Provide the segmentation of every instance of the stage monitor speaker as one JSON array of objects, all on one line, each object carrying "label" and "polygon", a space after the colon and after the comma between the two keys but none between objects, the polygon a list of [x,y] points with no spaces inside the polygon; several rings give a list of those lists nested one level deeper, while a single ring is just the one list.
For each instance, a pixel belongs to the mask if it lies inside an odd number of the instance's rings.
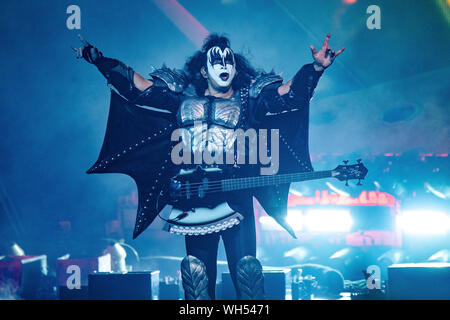
[{"label": "stage monitor speaker", "polygon": [[446,300],[450,299],[450,263],[420,263],[394,264],[388,268],[388,280],[387,295],[388,299],[415,300]]},{"label": "stage monitor speaker", "polygon": [[[266,300],[285,300],[288,286],[288,277],[290,270],[263,270],[264,282],[264,291]],[[236,292],[229,272],[223,272],[222,275],[222,280],[220,288],[220,300],[236,300]]]},{"label": "stage monitor speaker", "polygon": [[96,300],[159,300],[159,276],[160,270],[156,271],[119,273],[97,273],[89,274],[88,288],[89,294],[89,299]]},{"label": "stage monitor speaker", "polygon": [[175,283],[170,283],[160,282],[159,289],[159,299],[162,300],[179,300],[180,298],[184,298],[184,296],[180,293],[182,290],[179,284]]},{"label": "stage monitor speaker", "polygon": [[0,299],[23,299],[27,300],[36,299],[42,299],[47,298],[49,288],[46,288],[47,264],[47,255],[37,255],[35,256],[11,256],[0,261]]}]

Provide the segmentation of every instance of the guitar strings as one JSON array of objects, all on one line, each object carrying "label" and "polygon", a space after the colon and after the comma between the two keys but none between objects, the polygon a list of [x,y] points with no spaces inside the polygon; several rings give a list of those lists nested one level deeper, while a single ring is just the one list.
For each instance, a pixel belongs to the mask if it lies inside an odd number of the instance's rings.
[{"label": "guitar strings", "polygon": [[[213,193],[223,191],[228,191],[239,190],[240,188],[235,189],[231,188],[230,190],[223,189],[224,185],[221,183],[228,180],[221,181],[213,181],[207,184],[207,189],[202,192],[206,193]],[[203,183],[195,183],[195,186],[189,185],[189,187],[183,184],[179,190],[182,197],[186,196],[188,193],[197,194],[203,186]],[[254,185],[256,181],[241,181],[241,186],[250,188],[254,187],[263,186],[265,185]],[[318,178],[323,175],[323,177],[327,177],[331,171],[321,171],[319,172],[315,172]],[[284,175],[281,177],[285,178],[290,178],[294,175],[305,175],[305,173],[299,173],[301,174],[296,174],[290,175],[292,174]],[[290,180],[286,181],[276,181],[280,184],[285,184],[291,182]],[[260,178],[259,176],[255,178]],[[228,179],[231,180],[233,179]]]},{"label": "guitar strings", "polygon": [[[260,177],[248,177],[231,179],[217,180],[209,181],[206,183],[207,187],[212,186],[222,186],[223,183],[229,182],[239,184],[245,184],[258,182],[255,180],[265,180],[263,179],[272,180],[279,179],[281,183],[286,183],[291,181],[284,181],[281,179],[292,178],[301,178],[306,177],[309,175],[313,175],[318,177],[318,178],[322,176],[326,177],[332,171],[321,171],[317,172],[299,173],[290,174],[286,174],[274,176]],[[203,182],[196,183],[182,184],[181,185],[179,190],[191,189],[197,186],[203,186],[206,184]]]},{"label": "guitar strings", "polygon": [[[252,181],[250,180],[275,179],[291,178],[293,177],[297,178],[301,177],[305,177],[309,175],[315,175],[320,176],[321,174],[328,175],[331,171],[332,170],[328,171],[321,171],[315,172],[301,173],[285,174],[272,176],[274,175],[272,175],[256,177],[249,177],[237,178],[220,180],[216,180],[208,181],[208,185],[220,184],[223,182],[228,182],[226,181],[239,183],[240,182],[246,182],[243,180]],[[202,182],[197,182],[199,183],[189,183],[189,186],[203,185],[206,183]],[[181,187],[183,187],[187,185],[188,184],[182,184]]]}]

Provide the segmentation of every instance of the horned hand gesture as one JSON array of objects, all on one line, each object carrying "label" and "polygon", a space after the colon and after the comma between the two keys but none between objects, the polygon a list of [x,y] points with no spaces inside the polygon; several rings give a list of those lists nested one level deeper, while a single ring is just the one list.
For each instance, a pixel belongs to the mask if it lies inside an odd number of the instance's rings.
[{"label": "horned hand gesture", "polygon": [[321,70],[325,69],[331,65],[337,56],[341,54],[345,49],[343,46],[339,51],[335,52],[335,50],[332,50],[328,43],[331,36],[332,35],[328,34],[325,39],[323,43],[322,47],[318,52],[316,49],[312,44],[310,47],[314,60],[314,62],[316,70]]},{"label": "horned hand gesture", "polygon": [[78,58],[83,58],[88,62],[94,64],[96,63],[97,59],[101,58],[102,56],[101,52],[99,52],[97,48],[93,46],[87,41],[79,34],[78,33],[78,37],[82,43],[82,47],[77,48],[73,47],[71,48],[75,51],[77,59]]}]

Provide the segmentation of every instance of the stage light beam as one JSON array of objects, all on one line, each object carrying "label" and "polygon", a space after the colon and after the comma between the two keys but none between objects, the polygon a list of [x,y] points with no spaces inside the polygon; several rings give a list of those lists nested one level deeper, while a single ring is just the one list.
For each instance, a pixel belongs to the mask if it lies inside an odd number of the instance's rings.
[{"label": "stage light beam", "polygon": [[450,254],[450,250],[446,249],[442,249],[435,253],[427,259],[429,260],[427,261],[434,262],[448,262],[449,260]]},{"label": "stage light beam", "polygon": [[445,194],[439,191],[434,188],[427,182],[424,185],[425,189],[430,192],[437,197],[445,200],[447,198]]},{"label": "stage light beam", "polygon": [[333,191],[342,196],[349,197],[350,197],[350,194],[336,187],[331,183],[330,182],[326,182],[326,185]]},{"label": "stage light beam", "polygon": [[153,2],[166,16],[187,38],[199,48],[201,48],[204,40],[209,34],[209,31],[187,10],[176,0],[152,0]]}]

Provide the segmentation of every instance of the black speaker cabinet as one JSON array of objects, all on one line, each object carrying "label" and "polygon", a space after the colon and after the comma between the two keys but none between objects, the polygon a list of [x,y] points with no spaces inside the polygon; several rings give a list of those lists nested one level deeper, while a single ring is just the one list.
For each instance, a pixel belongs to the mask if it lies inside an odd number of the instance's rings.
[{"label": "black speaker cabinet", "polygon": [[88,283],[89,299],[96,300],[159,300],[159,276],[160,270],[156,271],[141,272],[117,273],[97,273],[89,274]]},{"label": "black speaker cabinet", "polygon": [[159,300],[179,300],[180,298],[184,298],[184,294],[180,294],[182,289],[181,289],[179,284],[174,283],[170,283],[168,284],[164,282],[160,282],[159,291]]},{"label": "black speaker cabinet", "polygon": [[388,280],[387,295],[388,299],[415,300],[446,300],[450,299],[450,263],[420,263],[394,264],[388,268]]},{"label": "black speaker cabinet", "polygon": [[66,286],[59,286],[58,289],[59,294],[58,296],[60,300],[88,300],[89,298],[88,286],[82,286],[78,289],[74,288],[75,289],[70,289]]}]

